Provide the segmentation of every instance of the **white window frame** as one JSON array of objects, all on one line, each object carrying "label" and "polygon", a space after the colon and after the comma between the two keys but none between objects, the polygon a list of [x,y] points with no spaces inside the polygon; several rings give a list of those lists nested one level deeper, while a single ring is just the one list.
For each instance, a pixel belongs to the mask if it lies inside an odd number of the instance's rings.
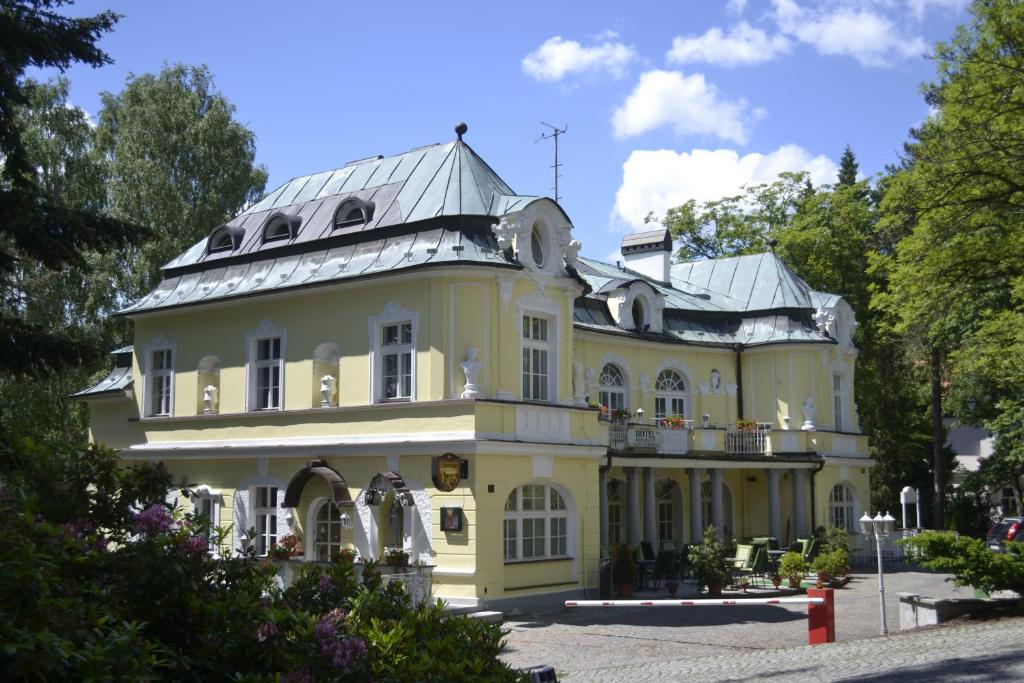
[{"label": "white window frame", "polygon": [[[525,401],[548,403],[557,401],[555,375],[557,371],[556,355],[557,351],[555,326],[558,318],[547,314],[530,311],[524,311],[519,319],[520,327],[520,342],[521,346],[520,359],[521,398]],[[525,356],[525,351],[530,351],[532,359],[534,351],[545,353],[546,374],[544,378],[543,387],[546,395],[542,397],[534,396],[532,389],[529,396],[524,386],[533,386],[533,381],[526,385],[527,371]],[[535,320],[539,322],[543,321],[547,339],[542,340],[533,338],[532,333]],[[530,378],[541,375],[537,372],[529,372]]]},{"label": "white window frame", "polygon": [[[827,509],[829,526],[842,528],[851,533],[856,533],[858,526],[859,503],[856,493],[856,489],[847,482],[843,481],[835,484],[829,491]],[[843,500],[836,500],[836,489],[842,490]],[[842,525],[837,525],[836,522],[840,512],[844,518]]]},{"label": "white window frame", "polygon": [[[419,324],[417,311],[408,311],[395,302],[389,302],[379,315],[369,317],[368,331],[370,355],[370,403],[415,402],[417,393],[417,357]],[[387,347],[387,354],[406,351],[410,352],[410,395],[406,397],[388,399],[383,396],[384,385],[383,378],[385,348],[382,342],[383,329],[390,325],[400,325],[404,323],[411,324],[411,343]]]},{"label": "white window frame", "polygon": [[211,527],[208,538],[208,553],[215,557],[220,557],[220,547],[213,542],[213,536],[216,530],[220,525],[221,509],[223,502],[222,494],[204,485],[196,488],[190,501],[192,505],[194,516],[204,513],[203,507],[208,504],[209,508],[208,515]]},{"label": "white window frame", "polygon": [[[675,520],[676,516],[675,501],[671,488],[668,488],[659,494],[656,501],[657,509],[656,520],[657,518],[657,538],[660,548],[662,543],[675,540],[677,531]],[[666,510],[667,505],[667,515],[663,514]]]},{"label": "white window frame", "polygon": [[835,431],[839,432],[844,431],[845,424],[846,390],[846,383],[845,374],[839,371],[833,371],[832,375],[833,399],[833,426]]},{"label": "white window frame", "polygon": [[[675,368],[662,368],[655,377],[655,420],[678,415],[686,419],[690,401],[689,392],[689,382],[686,374]],[[662,374],[670,371],[679,377],[684,388],[683,390],[666,390],[658,388]],[[682,402],[683,411],[665,411],[662,407],[667,408],[674,407],[677,400]]]},{"label": "white window frame", "polygon": [[[377,329],[376,349],[378,362],[376,377],[378,388],[377,402],[407,402],[411,400],[414,393],[414,360],[416,347],[415,342],[415,328],[411,320],[380,323]],[[385,396],[388,385],[388,380],[385,374],[387,363],[389,357],[396,357],[396,396]],[[386,343],[384,337],[386,331],[391,328],[395,328],[397,342],[392,344]],[[408,374],[409,379],[408,394],[402,391],[403,379]],[[408,341],[403,341],[403,331],[407,326],[409,331]]]},{"label": "white window frame", "polygon": [[[143,347],[143,357],[141,361],[143,373],[143,416],[148,417],[170,417],[174,415],[175,390],[175,365],[177,360],[176,347],[176,342],[171,342],[158,333],[151,343]],[[166,377],[169,383],[168,406],[168,412],[154,413],[153,398],[153,381],[155,377]],[[155,370],[153,366],[153,355],[158,352],[170,352],[170,369]]]},{"label": "white window frame", "polygon": [[[598,400],[599,404],[607,407],[609,415],[617,409],[629,410],[628,392],[626,386],[625,373],[622,368],[615,364],[610,362],[603,365],[599,377]],[[617,373],[620,384],[610,384],[605,382],[606,375],[605,371],[609,368],[613,369]],[[613,406],[613,396],[618,396],[620,405]]]},{"label": "white window frame", "polygon": [[[572,552],[575,548],[574,501],[565,489],[558,485],[547,481],[531,481],[514,488],[507,497],[503,517],[502,537],[503,559],[505,564],[550,560],[573,559]],[[524,557],[523,552],[523,535],[524,521],[543,520],[544,527],[543,540],[543,553]],[[542,487],[543,510],[523,510],[523,497],[524,487]],[[565,546],[564,553],[552,553],[552,541],[557,537],[553,533],[553,524],[556,520],[564,529],[564,534],[557,534],[558,538],[564,537]],[[557,493],[564,505],[564,509],[551,509],[551,492]],[[515,529],[515,539],[508,539],[508,528]],[[514,494],[515,504],[512,510],[507,509]],[[509,552],[510,540],[514,550],[514,555],[510,556]]]},{"label": "white window frame", "polygon": [[[344,511],[337,508],[333,501],[328,498],[320,498],[318,504],[312,506],[309,517],[309,523],[307,537],[312,538],[309,544],[309,553],[305,559],[312,561],[331,561],[334,550],[340,550],[352,544],[352,532],[344,527],[341,521],[341,516]],[[331,519],[327,520],[328,528],[326,541],[319,541],[319,515],[326,508],[333,508],[337,516],[337,520]],[[330,532],[333,525],[337,525],[339,531],[337,544],[331,540]],[[321,559],[319,551],[322,546],[326,546],[326,557]],[[332,515],[329,510],[328,516]]]},{"label": "white window frame", "polygon": [[[279,487],[274,484],[260,484],[250,487],[250,498],[252,509],[252,523],[249,525],[257,531],[254,540],[257,557],[264,557],[268,555],[268,551],[279,539],[279,517],[285,511],[278,507]],[[271,505],[259,505],[260,492],[267,491],[267,499]],[[266,518],[266,523],[261,533],[260,527],[261,518]]]},{"label": "white window frame", "polygon": [[[609,545],[617,545],[625,542],[623,519],[624,501],[623,491],[625,487],[625,483],[620,480],[610,480],[607,485],[608,487],[607,495],[608,505],[608,533]],[[613,509],[615,518],[613,521]]]},{"label": "white window frame", "polygon": [[[286,364],[287,350],[287,337],[286,330],[275,326],[265,319],[260,324],[257,329],[247,334],[246,343],[246,412],[279,412],[285,409]],[[276,363],[279,369],[278,406],[273,408],[258,408],[257,394],[258,369],[262,367],[271,367]],[[265,361],[257,361],[258,342],[274,338],[280,338],[280,359]]]}]

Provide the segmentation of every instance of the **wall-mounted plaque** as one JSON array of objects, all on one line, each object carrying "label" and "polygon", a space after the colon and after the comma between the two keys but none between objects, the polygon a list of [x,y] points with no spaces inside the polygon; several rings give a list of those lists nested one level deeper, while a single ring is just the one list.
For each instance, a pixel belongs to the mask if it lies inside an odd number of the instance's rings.
[{"label": "wall-mounted plaque", "polygon": [[441,530],[445,532],[461,532],[463,529],[463,512],[461,508],[453,507],[440,507],[441,521]]},{"label": "wall-mounted plaque", "polygon": [[462,459],[451,453],[447,453],[440,456],[435,456],[432,461],[432,479],[434,484],[437,489],[443,492],[452,492],[459,484],[461,480]]}]

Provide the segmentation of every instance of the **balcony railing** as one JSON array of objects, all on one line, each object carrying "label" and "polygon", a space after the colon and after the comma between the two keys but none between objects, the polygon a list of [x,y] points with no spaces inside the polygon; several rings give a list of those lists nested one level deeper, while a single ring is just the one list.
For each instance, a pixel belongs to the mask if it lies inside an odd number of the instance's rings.
[{"label": "balcony railing", "polygon": [[725,449],[728,454],[737,455],[771,455],[771,445],[769,437],[769,431],[760,427],[756,429],[746,430],[730,429],[726,431]]},{"label": "balcony railing", "polygon": [[688,423],[684,428],[674,429],[655,425],[636,423],[610,423],[609,428],[609,448],[612,452],[625,453],[653,453],[669,455],[686,454],[689,450],[689,444],[691,431]]}]

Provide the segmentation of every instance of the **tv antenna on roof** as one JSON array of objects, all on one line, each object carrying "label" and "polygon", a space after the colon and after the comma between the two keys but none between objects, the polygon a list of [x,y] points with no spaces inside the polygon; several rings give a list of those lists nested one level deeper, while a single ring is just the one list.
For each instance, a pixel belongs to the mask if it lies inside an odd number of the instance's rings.
[{"label": "tv antenna on roof", "polygon": [[554,198],[556,203],[560,203],[559,184],[560,175],[559,170],[562,164],[559,161],[559,136],[567,133],[567,124],[560,129],[557,127],[542,121],[541,124],[551,129],[553,132],[543,134],[535,141],[535,145],[539,141],[554,138],[554,163],[552,167],[554,174]]}]

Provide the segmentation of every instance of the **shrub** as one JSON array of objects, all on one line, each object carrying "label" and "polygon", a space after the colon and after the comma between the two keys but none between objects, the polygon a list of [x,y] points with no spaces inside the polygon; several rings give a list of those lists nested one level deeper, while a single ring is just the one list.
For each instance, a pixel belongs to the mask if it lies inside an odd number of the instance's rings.
[{"label": "shrub", "polygon": [[724,544],[719,540],[714,526],[710,526],[705,530],[701,544],[692,544],[689,549],[689,558],[693,574],[699,584],[708,586],[712,584],[725,585],[731,578],[730,565],[726,557]]},{"label": "shrub", "polygon": [[615,546],[613,553],[613,571],[614,579],[618,585],[632,585],[636,583],[637,578],[636,565],[631,548],[628,545],[622,544]]},{"label": "shrub", "polygon": [[915,552],[908,553],[908,558],[926,568],[953,574],[956,586],[971,586],[989,593],[1001,590],[1011,590],[1024,596],[1024,543],[1007,543],[1005,553],[994,553],[987,548],[984,541],[947,532],[926,531],[899,542]]},{"label": "shrub", "polygon": [[779,568],[780,575],[788,579],[792,579],[798,581],[802,581],[807,572],[808,567],[801,554],[797,552],[786,552],[781,558]]}]

